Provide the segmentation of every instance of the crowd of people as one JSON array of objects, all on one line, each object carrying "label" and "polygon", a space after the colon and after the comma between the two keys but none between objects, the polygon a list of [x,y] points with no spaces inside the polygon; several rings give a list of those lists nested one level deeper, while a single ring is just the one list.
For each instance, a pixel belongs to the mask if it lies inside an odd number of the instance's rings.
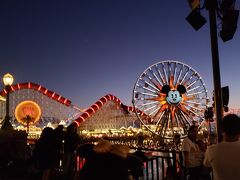
[{"label": "crowd of people", "polygon": [[186,175],[188,180],[209,180],[211,179],[210,172],[208,169],[203,166],[203,161],[205,152],[207,148],[206,143],[201,140],[197,140],[198,128],[198,126],[194,125],[193,125],[189,128],[187,137],[183,140],[182,144],[182,148],[184,160],[185,172]]},{"label": "crowd of people", "polygon": [[240,148],[240,143],[239,139],[240,135],[240,117],[234,114],[229,114],[224,116],[222,122],[222,129],[223,141],[219,143],[207,146],[207,144],[197,139],[198,127],[194,125],[189,128],[188,135],[182,142],[182,149],[184,160],[185,174],[187,180],[208,180],[212,179],[217,180],[235,180],[240,179],[240,165],[237,163],[240,162],[240,154],[239,156]]},{"label": "crowd of people", "polygon": [[[44,128],[39,139],[36,142],[27,161],[21,161],[17,169],[21,166],[29,170],[30,174],[37,174],[33,179],[52,180],[56,179],[69,180],[94,180],[98,179],[109,180],[139,180],[144,178],[143,172],[144,168],[144,162],[148,161],[148,157],[141,151],[137,151],[134,153],[130,153],[130,147],[127,145],[113,143],[107,139],[102,139],[95,144],[87,143],[83,143],[83,140],[77,132],[77,127],[72,123],[65,131],[63,126],[61,125],[54,129],[48,127]],[[180,144],[180,137],[174,137],[174,141],[180,146],[183,157],[182,175],[177,177],[180,179],[193,180],[234,180],[240,179],[240,167],[237,162],[240,162],[240,143],[239,139],[240,135],[240,117],[234,114],[228,114],[223,118],[222,123],[223,141],[219,143],[210,145],[197,137],[199,128],[196,124],[191,125],[188,130],[188,135]],[[84,159],[84,164],[80,169],[76,170],[76,154]],[[163,178],[168,179],[177,179],[172,175],[171,167]]]},{"label": "crowd of people", "polygon": [[74,175],[74,167],[76,163],[75,160],[75,151],[77,147],[81,142],[80,137],[77,132],[77,127],[73,124],[68,126],[66,131],[64,131],[63,126],[59,125],[55,130],[49,127],[44,128],[39,139],[37,141],[33,150],[31,161],[35,168],[39,171],[42,176],[42,180],[48,180],[56,178],[59,170],[62,169],[61,178],[66,179],[72,179]]},{"label": "crowd of people", "polygon": [[[67,127],[66,131],[63,130],[63,126],[59,125],[55,130],[49,127],[45,127],[42,132],[40,137],[36,142],[32,152],[32,156],[29,160],[29,164],[32,172],[35,172],[39,175],[35,177],[42,180],[52,180],[56,179],[65,180],[94,180],[98,179],[111,180],[130,180],[128,179],[136,180],[143,176],[143,163],[147,157],[137,151],[134,153],[129,153],[130,148],[126,145],[112,143],[108,140],[102,139],[96,145],[88,143],[82,143],[82,139],[77,132],[77,127],[73,124]],[[77,170],[76,156],[80,156],[84,161],[84,166],[79,170]]]}]

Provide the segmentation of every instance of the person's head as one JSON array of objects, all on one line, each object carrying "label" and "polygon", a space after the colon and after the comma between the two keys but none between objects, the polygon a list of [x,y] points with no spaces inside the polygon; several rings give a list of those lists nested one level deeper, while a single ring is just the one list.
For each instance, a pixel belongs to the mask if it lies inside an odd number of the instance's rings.
[{"label": "person's head", "polygon": [[41,135],[40,136],[40,140],[42,141],[43,140],[44,141],[48,139],[52,139],[53,137],[53,132],[54,132],[52,128],[50,127],[45,127],[42,131]]},{"label": "person's head", "polygon": [[198,127],[195,125],[191,125],[189,128],[188,133],[188,137],[192,140],[196,139],[196,137],[198,133]]},{"label": "person's head", "polygon": [[78,146],[77,150],[77,154],[82,158],[84,158],[89,159],[93,154],[93,149],[95,145],[94,144],[90,144],[86,143],[88,144],[82,144]]},{"label": "person's head", "polygon": [[235,114],[229,114],[225,116],[224,117],[222,122],[222,126],[223,134],[229,137],[230,138],[238,137],[240,134],[240,117]]},{"label": "person's head", "polygon": [[111,148],[113,144],[109,141],[104,139],[102,139],[97,143],[98,144],[94,146],[93,151],[97,153],[106,153],[110,152]]},{"label": "person's head", "polygon": [[120,144],[116,144],[112,145],[110,152],[111,153],[119,156],[123,158],[127,158],[128,154],[130,150],[130,148],[128,146]]},{"label": "person's head", "polygon": [[59,124],[56,128],[56,130],[63,131],[64,127],[64,126]]},{"label": "person's head", "polygon": [[71,124],[67,127],[67,133],[77,133],[77,126],[73,123]]},{"label": "person's head", "polygon": [[198,140],[197,143],[198,146],[201,151],[205,152],[207,148],[206,142],[205,144],[203,140]]},{"label": "person's head", "polygon": [[178,133],[174,135],[173,140],[176,145],[180,144],[181,140],[180,133],[179,135]]}]

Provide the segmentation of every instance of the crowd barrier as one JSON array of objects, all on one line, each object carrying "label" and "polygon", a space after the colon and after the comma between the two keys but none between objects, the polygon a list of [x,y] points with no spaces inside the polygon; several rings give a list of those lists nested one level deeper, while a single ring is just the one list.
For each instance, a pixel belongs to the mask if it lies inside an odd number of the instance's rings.
[{"label": "crowd barrier", "polygon": [[[142,179],[147,180],[156,180],[175,179],[185,179],[184,176],[183,166],[182,153],[178,151],[149,151],[141,150],[148,158],[143,163],[143,175]],[[77,155],[76,164],[76,171],[80,171],[83,166],[85,162],[85,158],[81,158],[81,155]]]}]

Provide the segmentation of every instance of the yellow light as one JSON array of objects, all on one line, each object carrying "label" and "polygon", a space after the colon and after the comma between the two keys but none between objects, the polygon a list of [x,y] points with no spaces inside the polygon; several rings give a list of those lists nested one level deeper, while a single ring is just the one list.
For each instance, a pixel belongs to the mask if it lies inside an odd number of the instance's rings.
[{"label": "yellow light", "polygon": [[0,101],[6,101],[6,98],[5,98],[0,95]]},{"label": "yellow light", "polygon": [[165,104],[168,102],[164,100],[159,102],[161,103],[160,104],[164,105]]},{"label": "yellow light", "polygon": [[5,86],[11,86],[13,83],[14,79],[12,75],[8,73],[4,75],[3,78],[3,82]]},{"label": "yellow light", "polygon": [[29,121],[29,125],[32,125],[36,123],[40,119],[41,115],[41,109],[39,105],[36,102],[28,100],[27,101],[23,101],[18,104],[15,110],[15,116],[18,122],[22,124],[27,125],[27,123],[24,119],[28,114],[32,119],[30,123]]}]

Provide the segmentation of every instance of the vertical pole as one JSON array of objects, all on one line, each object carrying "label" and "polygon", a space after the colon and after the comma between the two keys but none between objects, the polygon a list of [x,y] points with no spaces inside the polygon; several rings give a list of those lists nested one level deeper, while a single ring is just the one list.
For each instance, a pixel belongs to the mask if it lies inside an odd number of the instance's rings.
[{"label": "vertical pole", "polygon": [[217,0],[206,0],[206,8],[207,8],[209,12],[210,28],[211,43],[212,59],[213,76],[214,86],[214,97],[215,113],[216,117],[217,137],[217,142],[221,142],[222,140],[222,119],[223,115],[222,108],[222,104],[221,85],[220,74],[219,61],[218,42],[217,38],[216,13],[217,4]]},{"label": "vertical pole", "polygon": [[27,134],[29,134],[29,120],[27,120]]},{"label": "vertical pole", "polygon": [[10,86],[7,85],[6,88],[7,93],[6,102],[6,116],[5,121],[6,119],[9,120],[9,92]]},{"label": "vertical pole", "polygon": [[4,130],[13,130],[13,128],[10,121],[9,110],[9,96],[10,86],[6,85],[8,86],[5,86],[7,92],[6,97],[7,95],[6,100],[6,113],[5,118],[2,125],[1,129]]},{"label": "vertical pole", "polygon": [[156,160],[156,170],[157,180],[159,180],[160,175],[159,172],[159,157],[157,155]]}]

